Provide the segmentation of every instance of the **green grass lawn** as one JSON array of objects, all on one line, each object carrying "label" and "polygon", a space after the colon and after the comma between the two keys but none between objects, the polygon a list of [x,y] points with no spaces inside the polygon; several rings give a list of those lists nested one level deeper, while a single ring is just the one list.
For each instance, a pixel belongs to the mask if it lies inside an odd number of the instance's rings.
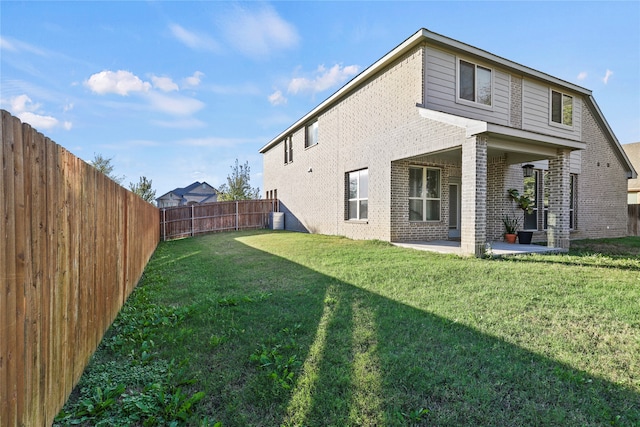
[{"label": "green grass lawn", "polygon": [[570,254],[521,256],[501,259],[464,258],[399,248],[383,242],[296,233],[262,231],[218,234],[160,244],[141,281],[103,341],[56,424],[112,425],[325,426],[569,426],[640,425],[640,238],[574,242]]}]

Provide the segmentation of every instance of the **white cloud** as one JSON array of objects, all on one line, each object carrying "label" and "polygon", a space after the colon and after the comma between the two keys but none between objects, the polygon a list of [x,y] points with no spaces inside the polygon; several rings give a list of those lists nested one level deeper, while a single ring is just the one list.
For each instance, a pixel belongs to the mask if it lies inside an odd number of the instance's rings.
[{"label": "white cloud", "polygon": [[177,95],[170,96],[155,92],[148,92],[147,97],[151,104],[152,108],[162,112],[174,115],[186,116],[194,113],[202,109],[205,105],[204,103],[196,99]]},{"label": "white cloud", "polygon": [[[147,107],[140,105],[143,110],[149,108],[153,110],[177,116],[188,116],[204,108],[205,104],[197,99],[170,92],[178,92],[180,87],[169,77],[159,77],[152,74],[151,78],[152,84],[142,80],[131,72],[120,70],[116,72],[105,70],[90,77],[84,84],[94,92],[100,94],[114,93],[124,96],[131,94],[137,94],[142,99],[147,101]],[[202,73],[196,72],[192,78],[199,79]],[[136,107],[127,103],[128,109]],[[114,108],[122,108],[115,105]]]},{"label": "white cloud", "polygon": [[272,94],[268,97],[269,102],[274,106],[286,104],[287,102],[287,98],[283,96],[282,92],[279,89]]},{"label": "white cloud", "polygon": [[17,51],[17,49],[14,45],[14,44],[9,41],[6,37],[0,37],[0,49],[4,50]]},{"label": "white cloud", "polygon": [[609,83],[608,82],[610,78],[613,75],[613,71],[607,69],[605,75],[602,79],[605,85]]},{"label": "white cloud", "polygon": [[170,24],[169,27],[175,38],[190,48],[195,50],[216,52],[220,50],[219,44],[216,41],[205,35],[195,33],[188,30],[177,24]]},{"label": "white cloud", "polygon": [[582,81],[586,79],[588,75],[587,72],[583,71],[578,74],[577,79],[578,81]]},{"label": "white cloud", "polygon": [[16,115],[21,121],[30,124],[34,128],[41,130],[43,129],[47,130],[51,129],[55,127],[59,124],[58,120],[51,116],[44,115],[40,115],[32,112],[22,112]]},{"label": "white cloud", "polygon": [[301,77],[293,78],[289,83],[287,92],[295,94],[301,92],[306,92],[317,93],[343,83],[353,76],[357,74],[359,70],[359,66],[353,65],[342,67],[337,64],[327,70],[324,65],[320,65],[311,78],[305,77]]},{"label": "white cloud", "polygon": [[245,55],[258,58],[263,58],[278,50],[287,49],[297,46],[299,39],[298,33],[293,25],[283,19],[269,5],[257,10],[249,10],[240,6],[236,6],[233,12],[223,20],[222,26],[228,42]]},{"label": "white cloud", "polygon": [[153,87],[159,89],[164,92],[178,91],[179,89],[178,85],[172,81],[172,79],[168,77],[159,77],[152,74],[151,78],[153,85]]},{"label": "white cloud", "polygon": [[195,87],[200,85],[202,78],[205,74],[203,72],[197,71],[196,70],[193,75],[184,79],[183,80],[183,85],[187,87]]},{"label": "white cloud", "polygon": [[106,70],[92,75],[85,83],[90,90],[101,95],[109,93],[113,93],[125,96],[133,92],[147,92],[151,88],[151,84],[143,81],[138,77],[129,71],[119,70],[115,72]]},{"label": "white cloud", "polygon": [[17,114],[27,111],[35,111],[40,108],[40,104],[34,104],[30,98],[26,94],[22,94],[11,99],[10,103],[12,110]]},{"label": "white cloud", "polygon": [[10,39],[6,37],[0,37],[0,49],[15,52],[26,52],[38,55],[39,56],[50,56],[47,52],[31,44],[14,39]]},{"label": "white cloud", "polygon": [[61,126],[66,130],[70,130],[72,127],[72,123],[67,121],[60,123],[60,121],[53,116],[40,113],[41,104],[35,103],[25,94],[23,94],[10,99],[11,112],[23,122],[29,124],[34,128],[40,130],[49,130],[59,126]]}]

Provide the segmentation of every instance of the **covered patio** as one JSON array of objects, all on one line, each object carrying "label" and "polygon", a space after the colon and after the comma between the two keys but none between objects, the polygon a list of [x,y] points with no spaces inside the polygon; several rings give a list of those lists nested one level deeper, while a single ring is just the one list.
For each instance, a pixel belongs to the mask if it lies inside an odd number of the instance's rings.
[{"label": "covered patio", "polygon": [[[397,233],[392,233],[392,240],[400,245],[409,244],[425,250],[482,256],[488,251],[497,256],[515,254],[549,252],[565,252],[569,249],[572,151],[584,150],[586,143],[560,136],[551,136],[502,125],[457,116],[419,107],[420,116],[439,124],[464,130],[464,138],[458,135],[436,141],[429,140],[431,150],[393,162],[399,171],[407,163],[409,168],[414,164],[441,169],[443,186],[442,195],[438,194],[432,197],[441,198],[444,213],[439,224],[434,224],[425,219],[421,225],[409,219],[407,226],[405,218],[398,215]],[[530,175],[535,168],[548,174],[548,182],[544,188],[541,180],[535,184],[535,193],[546,196],[546,205],[540,195],[536,201],[536,216],[533,224],[520,225],[528,231],[537,232],[539,241],[544,233],[547,246],[535,245],[509,244],[502,242],[504,227],[502,220],[506,214],[521,215],[513,212],[513,203],[507,196],[508,189],[514,188],[522,192],[524,167],[525,163]],[[442,225],[449,226],[444,231]],[[426,238],[420,236],[421,231]]]},{"label": "covered patio", "polygon": [[[500,256],[542,253],[562,253],[567,252],[567,249],[557,248],[533,244],[511,244],[497,241],[488,243],[486,249],[486,255],[495,256]],[[461,255],[469,255],[462,250],[460,241],[446,240],[437,240],[433,241],[411,241],[391,242],[395,246],[439,253]]]}]

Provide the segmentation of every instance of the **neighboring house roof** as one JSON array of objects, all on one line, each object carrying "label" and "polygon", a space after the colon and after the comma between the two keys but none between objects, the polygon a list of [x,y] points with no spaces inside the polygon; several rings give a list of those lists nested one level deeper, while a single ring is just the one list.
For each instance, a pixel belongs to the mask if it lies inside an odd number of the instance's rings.
[{"label": "neighboring house roof", "polygon": [[211,201],[216,201],[219,191],[212,186],[205,182],[200,182],[196,181],[188,186],[181,188],[177,188],[166,193],[156,199],[157,201],[176,198],[181,199],[181,204],[187,203],[188,199],[196,199],[200,203],[205,203]]},{"label": "neighboring house roof", "polygon": [[[637,143],[626,144],[622,146],[630,160],[636,170],[640,170],[640,142],[635,142]],[[629,192],[640,192],[640,178],[636,178],[628,180],[628,188]]]},{"label": "neighboring house roof", "polygon": [[637,173],[594,99],[590,90],[517,63],[472,46],[422,28],[372,65],[361,72],[336,92],[274,138],[260,149],[260,153],[264,153],[274,147],[286,136],[318,116],[354,91],[370,78],[386,68],[390,64],[416,47],[426,43],[432,45],[441,46],[481,58],[520,75],[550,83],[556,86],[566,88],[583,95],[589,108],[593,111],[596,118],[605,130],[612,145],[616,147],[616,152],[621,161],[627,166],[627,178],[637,178]]}]

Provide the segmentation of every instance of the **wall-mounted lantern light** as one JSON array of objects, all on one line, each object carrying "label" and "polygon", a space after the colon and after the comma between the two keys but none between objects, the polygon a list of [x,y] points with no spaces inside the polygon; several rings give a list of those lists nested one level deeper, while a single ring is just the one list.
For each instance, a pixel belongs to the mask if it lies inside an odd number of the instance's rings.
[{"label": "wall-mounted lantern light", "polygon": [[534,172],[534,165],[530,164],[527,164],[522,167],[523,171],[523,175],[526,179],[528,177],[532,177]]}]

